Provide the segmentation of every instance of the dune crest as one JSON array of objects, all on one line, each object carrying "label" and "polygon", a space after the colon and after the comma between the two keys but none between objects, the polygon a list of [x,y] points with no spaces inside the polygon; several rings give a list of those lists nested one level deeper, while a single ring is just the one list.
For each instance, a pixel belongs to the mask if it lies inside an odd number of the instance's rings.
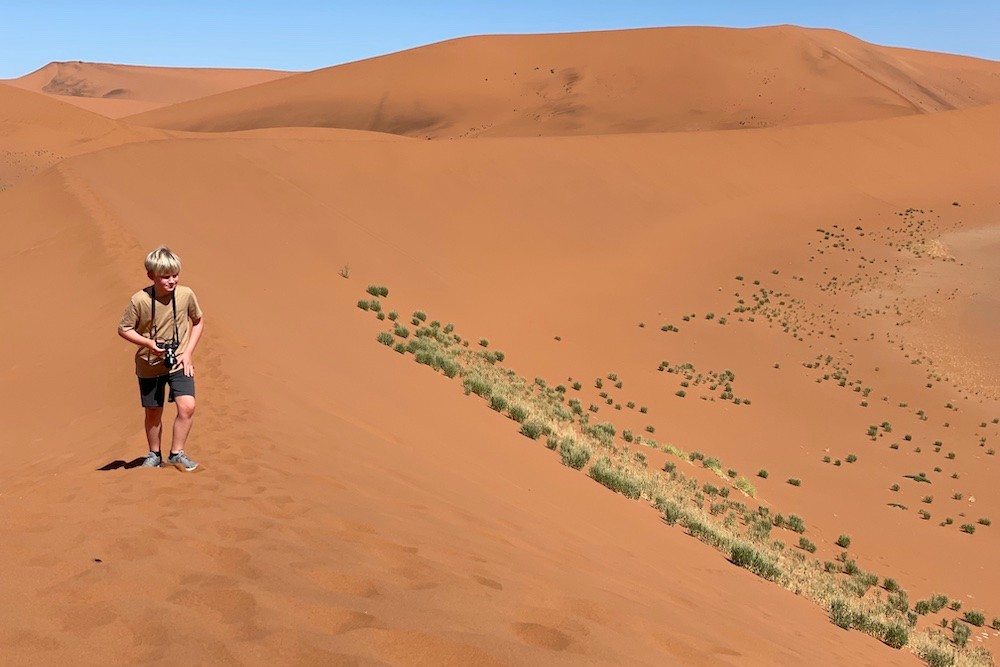
[{"label": "dune crest", "polygon": [[41,94],[30,92],[0,83],[0,191],[7,189],[26,177],[54,164],[68,156],[80,154],[119,144],[167,136],[165,132],[155,129],[129,126]]},{"label": "dune crest", "polygon": [[1000,63],[942,54],[927,54],[877,46],[835,31],[781,26],[755,29],[669,28],[550,35],[486,36],[459,39],[307,73],[133,116],[130,121],[164,128],[200,131],[222,131],[281,126],[318,126],[363,129],[422,138],[573,135],[759,128],[903,116],[1000,102]]},{"label": "dune crest", "polygon": [[141,66],[84,62],[52,62],[24,76],[1,82],[12,86],[53,96],[74,105],[111,118],[118,118],[189,100],[284,77],[290,73],[272,70],[212,68],[180,68]]}]

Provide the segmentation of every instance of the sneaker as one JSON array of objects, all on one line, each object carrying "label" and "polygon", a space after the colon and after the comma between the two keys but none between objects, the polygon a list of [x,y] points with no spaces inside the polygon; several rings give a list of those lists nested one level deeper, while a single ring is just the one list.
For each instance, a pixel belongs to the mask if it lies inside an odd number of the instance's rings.
[{"label": "sneaker", "polygon": [[143,460],[140,467],[162,467],[163,464],[161,454],[157,452],[150,451]]},{"label": "sneaker", "polygon": [[167,460],[167,462],[182,471],[189,472],[193,471],[198,468],[199,464],[187,456],[183,450],[170,454]]}]

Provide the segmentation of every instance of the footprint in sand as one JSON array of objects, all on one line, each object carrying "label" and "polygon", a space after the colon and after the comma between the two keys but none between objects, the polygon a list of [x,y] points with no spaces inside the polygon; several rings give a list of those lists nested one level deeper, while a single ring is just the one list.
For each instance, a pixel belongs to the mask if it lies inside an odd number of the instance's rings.
[{"label": "footprint in sand", "polygon": [[111,603],[101,602],[92,602],[84,606],[72,607],[62,611],[62,629],[77,636],[86,636],[96,629],[108,625],[117,621],[119,617],[114,611]]},{"label": "footprint in sand", "polygon": [[252,579],[260,577],[260,571],[251,565],[251,554],[244,549],[228,546],[223,546],[211,543],[200,543],[197,548],[211,558],[218,567],[218,571],[223,571],[236,576]]},{"label": "footprint in sand", "polygon": [[319,587],[328,591],[347,596],[369,599],[382,595],[375,580],[345,573],[330,571],[326,569],[318,569],[302,573],[306,578]]},{"label": "footprint in sand", "polygon": [[472,575],[472,578],[480,584],[487,587],[497,590],[503,590],[503,585],[499,582],[489,578],[478,575]]},{"label": "footprint in sand", "polygon": [[338,635],[362,628],[384,628],[385,626],[377,617],[369,613],[343,609],[326,610],[325,629],[331,634]]},{"label": "footprint in sand", "polygon": [[170,602],[197,611],[208,611],[210,615],[215,617],[224,624],[245,624],[255,616],[257,608],[257,601],[255,596],[241,589],[226,587],[206,585],[180,588],[166,598]]},{"label": "footprint in sand", "polygon": [[515,632],[522,641],[530,645],[550,650],[560,651],[564,650],[570,645],[571,641],[568,635],[552,627],[530,622],[521,622],[511,624]]},{"label": "footprint in sand", "polygon": [[268,530],[274,522],[259,522],[255,521],[253,525],[239,525],[248,521],[236,520],[217,523],[215,530],[220,539],[227,542],[241,542],[254,539],[261,535],[261,530]]}]

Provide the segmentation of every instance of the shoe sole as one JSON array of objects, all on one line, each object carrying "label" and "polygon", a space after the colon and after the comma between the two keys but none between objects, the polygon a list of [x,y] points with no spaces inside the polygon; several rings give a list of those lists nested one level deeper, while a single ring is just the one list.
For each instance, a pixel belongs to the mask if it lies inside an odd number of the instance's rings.
[{"label": "shoe sole", "polygon": [[179,463],[171,463],[171,465],[181,472],[194,472],[202,470],[200,464],[193,467],[189,468]]}]

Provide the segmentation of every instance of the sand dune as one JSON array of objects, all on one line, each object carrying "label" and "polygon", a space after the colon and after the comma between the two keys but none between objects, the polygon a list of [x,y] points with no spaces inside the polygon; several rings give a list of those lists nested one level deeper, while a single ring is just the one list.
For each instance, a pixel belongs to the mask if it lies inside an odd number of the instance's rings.
[{"label": "sand dune", "polygon": [[218,131],[281,126],[319,126],[364,129],[423,138],[568,135],[754,128],[902,116],[1000,102],[1000,63],[956,56],[932,55],[871,45],[839,32],[784,26],[754,29],[669,28],[559,35],[473,37],[445,42],[385,56],[302,74],[134,116],[135,123],[174,129]]},{"label": "sand dune", "polygon": [[8,85],[48,95],[82,108],[112,118],[118,118],[201,97],[277,79],[287,76],[287,72],[252,69],[150,67],[102,63],[78,62],[52,62],[22,77],[1,81]]},{"label": "sand dune", "polygon": [[[908,588],[910,605],[936,592],[1000,617],[1000,586],[992,574],[997,528],[983,524],[970,536],[958,525],[1000,515],[995,486],[999,425],[995,248],[1000,210],[998,104],[925,115],[930,97],[910,97],[908,117],[763,129],[430,142],[359,129],[259,127],[240,132],[183,134],[119,124],[18,90],[38,120],[3,125],[41,142],[47,120],[93,142],[0,193],[0,305],[18,317],[0,319],[0,340],[13,352],[0,362],[4,466],[0,471],[0,529],[9,547],[0,558],[0,643],[12,663],[46,664],[57,661],[243,664],[453,664],[918,665],[918,658],[832,624],[822,607],[736,566],[649,507],[610,491],[577,471],[461,385],[375,340],[390,327],[356,306],[371,283],[390,287],[382,306],[407,323],[416,310],[507,356],[502,365],[528,381],[559,385],[618,427],[615,446],[643,456],[652,472],[671,462],[699,485],[730,483],[698,463],[621,439],[624,428],[719,460],[758,487],[747,503],[803,516],[819,560],[837,561],[839,534],[850,534],[852,562]],[[199,411],[190,450],[207,468],[197,476],[125,466],[145,449],[128,348],[112,331],[128,294],[145,282],[142,254],[163,241],[177,248],[205,309],[208,334],[198,352]],[[740,405],[693,379],[680,398],[685,363],[702,373],[732,369]],[[943,79],[975,60],[913,56]],[[962,616],[948,609],[918,618],[918,630]],[[798,554],[798,534],[775,527],[770,535]],[[872,101],[854,100],[838,112],[865,118]],[[123,132],[158,140],[98,143]],[[992,629],[971,642],[995,649]],[[854,52],[857,68],[879,65]],[[773,30],[781,49],[789,30]]]},{"label": "sand dune", "polygon": [[138,141],[166,136],[165,132],[150,128],[126,126],[98,115],[43,96],[0,84],[0,191],[8,188],[21,179],[56,163],[66,157],[132,141]]}]

